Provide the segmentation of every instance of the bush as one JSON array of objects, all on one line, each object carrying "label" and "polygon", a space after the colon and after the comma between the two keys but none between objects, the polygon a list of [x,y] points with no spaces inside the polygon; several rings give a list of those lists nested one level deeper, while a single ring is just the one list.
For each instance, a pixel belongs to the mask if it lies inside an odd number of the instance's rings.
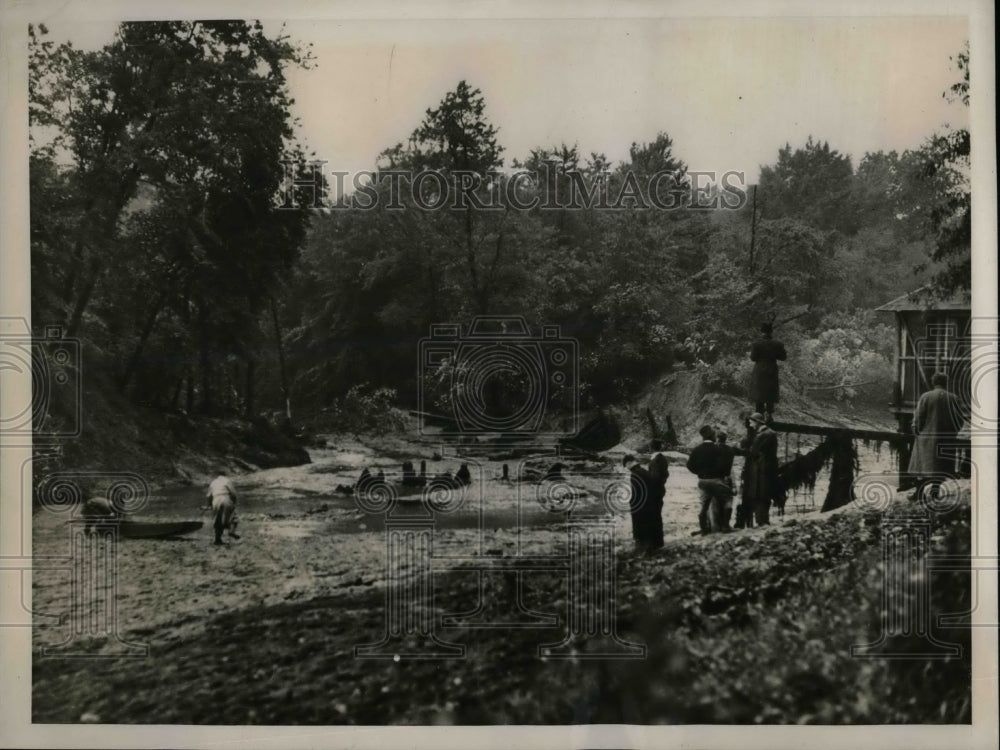
[{"label": "bush", "polygon": [[747,356],[739,357],[732,355],[727,355],[720,358],[711,364],[699,360],[695,366],[703,384],[709,391],[741,397],[747,397],[749,380],[753,364]]},{"label": "bush", "polygon": [[885,400],[891,394],[894,372],[892,358],[895,348],[894,333],[891,327],[877,318],[873,311],[858,310],[850,313],[837,313],[826,317],[821,322],[817,333],[794,344],[789,352],[791,365],[806,385],[818,387],[840,385],[846,386],[828,391],[837,399]]},{"label": "bush", "polygon": [[673,366],[679,349],[666,326],[658,324],[639,324],[632,328],[618,330],[601,335],[595,343],[581,348],[580,371],[581,380],[580,391],[583,403],[588,406],[604,406],[618,403],[633,398],[643,387]]},{"label": "bush", "polygon": [[396,389],[381,387],[374,387],[367,382],[351,387],[344,396],[337,401],[332,409],[333,422],[338,429],[357,432],[377,431],[381,432],[405,428],[406,420],[405,414],[394,405],[398,402]]}]

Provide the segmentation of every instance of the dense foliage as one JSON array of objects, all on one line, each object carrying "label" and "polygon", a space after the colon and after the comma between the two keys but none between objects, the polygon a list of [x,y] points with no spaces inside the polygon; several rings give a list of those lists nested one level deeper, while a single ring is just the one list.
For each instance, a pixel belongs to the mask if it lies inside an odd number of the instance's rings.
[{"label": "dense foliage", "polygon": [[[304,398],[326,404],[370,372],[380,383],[398,390],[404,403],[415,403],[418,342],[436,321],[468,322],[475,315],[523,315],[534,325],[554,324],[579,343],[583,403],[604,404],[627,399],[676,361],[698,368],[711,388],[742,395],[750,365],[745,355],[761,321],[774,321],[790,352],[788,382],[797,388],[823,388],[831,397],[885,400],[891,391],[892,320],[870,312],[886,301],[929,282],[948,267],[939,249],[938,220],[942,191],[962,192],[960,174],[949,168],[930,177],[927,164],[942,158],[938,136],[916,151],[866,153],[855,169],[850,157],[812,138],[797,149],[787,144],[742,195],[722,192],[719,181],[700,193],[666,133],[647,143],[632,143],[629,160],[613,167],[601,153],[583,157],[577,144],[535,149],[499,176],[498,131],[488,124],[483,96],[463,82],[414,131],[408,142],[384,151],[372,182],[381,197],[372,210],[338,207],[315,221],[294,281],[300,299],[315,300],[315,290],[322,290],[322,303],[299,318],[294,357]],[[434,170],[460,184],[456,171],[471,170],[483,205],[426,210],[427,200],[410,200],[405,189],[393,211],[383,170]],[[489,203],[520,170],[530,173],[520,197],[534,206],[526,211]],[[661,190],[681,197],[670,211],[656,208],[645,189],[655,175],[669,175]],[[567,206],[567,196],[603,177],[607,199]]]},{"label": "dense foliage", "polygon": [[[299,211],[281,208],[288,162],[305,171],[307,155],[296,139],[287,68],[312,63],[310,54],[285,37],[269,38],[257,22],[122,23],[113,42],[93,53],[50,42],[42,26],[31,30],[31,200],[33,315],[36,327],[58,322],[85,342],[98,375],[130,398],[160,408],[253,415],[267,409],[335,413],[352,387],[362,386],[407,407],[416,404],[418,343],[434,322],[466,323],[477,315],[521,315],[533,326],[556,325],[579,344],[583,404],[620,403],[678,361],[700,370],[711,387],[738,393],[744,388],[747,350],[761,321],[774,321],[790,352],[787,381],[795,387],[832,387],[831,395],[884,399],[891,389],[889,324],[867,311],[935,278],[944,289],[968,288],[968,132],[938,134],[913,151],[867,153],[857,162],[818,139],[784,146],[753,187],[691,175],[668,134],[631,146],[628,160],[613,166],[605,156],[562,143],[512,158],[504,173],[504,148],[482,93],[463,81],[424,115],[407,142],[390,146],[380,155],[370,180],[316,211],[300,186]],[[389,177],[398,169],[431,176],[401,190]],[[968,54],[957,58],[965,79],[951,92],[967,103]]]},{"label": "dense foliage", "polygon": [[[260,23],[214,22],[121,23],[112,43],[92,53],[48,41],[45,27],[31,28],[30,82],[33,319],[36,325],[63,324],[68,336],[81,336],[94,352],[104,353],[102,371],[122,392],[132,387],[137,399],[161,406],[178,405],[185,393],[187,409],[212,412],[229,401],[225,391],[240,388],[247,413],[253,413],[253,368],[269,334],[265,325],[280,284],[298,257],[309,215],[275,210],[274,197],[283,176],[282,160],[302,161],[304,154],[295,140],[286,75],[288,66],[309,64],[309,55],[284,38],[268,39]],[[246,378],[235,373],[234,361],[245,366]]]}]

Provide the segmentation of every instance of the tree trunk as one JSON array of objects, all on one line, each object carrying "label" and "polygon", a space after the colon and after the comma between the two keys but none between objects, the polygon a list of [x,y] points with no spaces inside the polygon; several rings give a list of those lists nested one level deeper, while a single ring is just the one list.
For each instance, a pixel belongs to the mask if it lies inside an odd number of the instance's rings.
[{"label": "tree trunk", "polygon": [[[77,280],[83,267],[85,258],[83,232],[78,226],[78,233],[73,248],[73,254],[69,272],[66,278],[63,291],[63,299],[66,304],[72,300]],[[83,209],[83,217],[89,216],[96,202],[96,195],[90,194],[85,202]]]},{"label": "tree trunk", "polygon": [[[105,248],[100,261],[96,256],[92,257],[84,286],[73,307],[73,311],[67,323],[67,336],[72,337],[77,334],[86,308],[91,300],[96,285],[106,269],[109,258],[113,259],[114,252]],[[112,204],[110,212],[105,218],[99,236],[107,237],[112,244],[116,235],[116,229],[119,216],[135,192],[139,173],[138,167],[133,165],[126,176],[120,183],[116,202]],[[85,250],[85,242],[79,240],[78,249],[82,254]],[[85,209],[88,213],[94,206],[96,202],[90,201]],[[96,252],[91,247],[91,253]]]},{"label": "tree trunk", "polygon": [[254,404],[255,398],[254,383],[256,364],[252,356],[248,356],[246,363],[245,411],[245,418],[249,420],[253,418],[255,411]]},{"label": "tree trunk", "polygon": [[157,319],[166,302],[166,290],[160,292],[160,294],[149,314],[140,335],[139,340],[128,362],[119,384],[119,392],[124,393],[138,365],[145,345],[154,328]]},{"label": "tree trunk", "polygon": [[195,398],[194,377],[191,366],[188,365],[185,377],[186,393],[186,411],[189,415],[193,413],[195,406]]},{"label": "tree trunk", "polygon": [[279,360],[280,379],[282,392],[285,402],[286,418],[290,421],[292,417],[290,403],[290,392],[283,347],[283,339],[275,300],[273,296],[269,296],[269,300]]},{"label": "tree trunk", "polygon": [[200,298],[197,303],[199,334],[199,353],[201,376],[201,411],[205,414],[210,414],[213,409],[211,386],[211,366],[210,357],[207,314],[204,303]]},{"label": "tree trunk", "polygon": [[177,410],[180,396],[184,383],[184,378],[178,378],[169,405],[172,410]]},{"label": "tree trunk", "polygon": [[[73,298],[73,294],[76,286],[76,282],[84,262],[83,251],[83,241],[79,236],[74,244],[74,249],[68,273],[64,282],[62,296],[63,302],[68,304]],[[68,324],[68,318],[65,322]]]},{"label": "tree trunk", "polygon": [[194,354],[194,348],[190,339],[191,334],[190,295],[190,290],[185,287],[183,304],[181,311],[184,329],[187,333],[188,341],[184,349],[185,369],[184,377],[186,393],[186,411],[189,415],[194,412],[195,404]]},{"label": "tree trunk", "polygon": [[67,323],[66,337],[75,337],[79,329],[82,319],[83,314],[92,296],[98,280],[103,270],[96,263],[92,263],[90,268],[83,288],[74,305],[73,310]]},{"label": "tree trunk", "polygon": [[484,316],[487,312],[487,305],[483,291],[480,287],[480,279],[476,263],[475,248],[473,242],[473,216],[471,204],[466,207],[465,220],[465,241],[467,261],[470,277],[470,281],[477,314]]}]

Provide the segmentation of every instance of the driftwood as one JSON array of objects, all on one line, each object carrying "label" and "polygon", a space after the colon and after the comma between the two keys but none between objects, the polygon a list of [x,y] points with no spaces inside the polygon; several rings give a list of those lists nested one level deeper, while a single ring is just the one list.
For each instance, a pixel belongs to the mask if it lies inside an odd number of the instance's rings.
[{"label": "driftwood", "polygon": [[561,444],[565,447],[589,452],[608,450],[622,441],[622,432],[621,427],[615,418],[602,410],[599,410],[596,416],[581,428],[576,436],[562,440]]},{"label": "driftwood", "polygon": [[866,382],[850,384],[843,384],[819,386],[803,386],[803,391],[811,391],[834,390],[845,388],[854,388],[873,384],[878,381],[866,381]]}]

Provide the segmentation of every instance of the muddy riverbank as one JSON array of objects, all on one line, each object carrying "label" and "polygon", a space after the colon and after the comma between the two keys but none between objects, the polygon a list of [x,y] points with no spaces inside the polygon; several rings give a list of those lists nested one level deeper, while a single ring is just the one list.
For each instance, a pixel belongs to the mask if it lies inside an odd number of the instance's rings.
[{"label": "muddy riverbank", "polygon": [[[34,612],[61,618],[61,624],[35,628],[33,715],[40,722],[289,723],[393,723],[795,721],[804,715],[816,721],[904,720],[907,705],[804,707],[812,678],[840,683],[847,692],[858,679],[892,682],[891,667],[849,659],[849,645],[874,639],[880,549],[873,523],[855,506],[821,516],[822,477],[813,496],[794,497],[771,528],[693,539],[698,506],[695,480],[681,465],[672,465],[664,514],[667,547],[650,558],[632,552],[628,516],[607,514],[601,492],[618,475],[614,454],[564,472],[567,486],[575,488],[573,514],[605,517],[614,531],[615,629],[621,641],[645,647],[644,659],[588,661],[584,643],[563,658],[540,658],[539,646],[561,642],[573,620],[565,569],[478,573],[447,562],[448,557],[495,559],[565,557],[568,543],[565,515],[545,509],[546,484],[502,480],[502,462],[435,455],[434,449],[401,441],[368,444],[352,438],[328,436],[327,447],[311,450],[311,465],[261,470],[237,477],[241,538],[214,548],[199,485],[156,490],[141,513],[145,519],[206,520],[203,531],[178,540],[121,540],[115,547],[118,571],[112,607],[118,639],[149,650],[143,659],[128,655],[120,640],[72,633],[71,570],[40,570],[34,574]],[[356,646],[380,642],[386,631],[386,550],[383,514],[363,512],[337,485],[353,483],[363,467],[395,473],[404,458],[427,461],[429,475],[469,462],[474,482],[437,520],[433,534],[434,596],[428,617],[441,641],[464,649],[464,657],[400,662],[357,658]],[[35,555],[57,559],[69,550],[69,526],[63,516],[39,511],[33,519]],[[953,519],[938,519],[944,544],[959,545],[967,515],[955,510]],[[86,660],[41,653],[68,640],[77,651],[108,657]],[[881,471],[888,457],[862,450],[862,471]],[[759,691],[754,673],[781,683]],[[511,478],[519,476],[518,462],[508,460]],[[962,710],[949,703],[948,717]],[[403,497],[399,510],[415,505]]]}]

